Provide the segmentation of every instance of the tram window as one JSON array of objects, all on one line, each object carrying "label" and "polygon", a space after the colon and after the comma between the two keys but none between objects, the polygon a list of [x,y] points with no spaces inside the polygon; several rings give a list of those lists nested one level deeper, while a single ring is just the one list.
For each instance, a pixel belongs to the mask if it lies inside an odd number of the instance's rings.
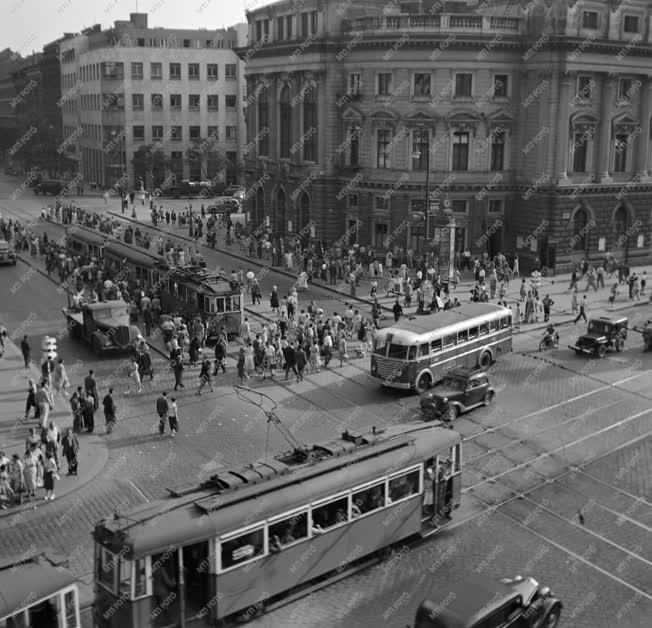
[{"label": "tram window", "polygon": [[462,343],[468,341],[468,330],[464,330],[459,332],[457,337],[458,343]]},{"label": "tram window", "polygon": [[110,590],[114,591],[115,583],[115,577],[116,559],[114,555],[103,547],[98,547],[97,564],[97,572],[96,577],[98,581]]},{"label": "tram window", "polygon": [[216,298],[216,312],[221,313],[225,311],[224,308],[224,299],[222,298]]},{"label": "tram window", "polygon": [[134,597],[137,598],[147,595],[147,563],[146,559],[136,559],[134,562]]},{"label": "tram window", "polygon": [[419,470],[415,470],[393,478],[389,480],[389,494],[390,504],[397,501],[419,493]]},{"label": "tram window", "polygon": [[477,338],[479,334],[479,331],[477,327],[475,327],[470,329],[469,328],[468,335],[470,340],[473,339]]},{"label": "tram window", "polygon": [[445,336],[443,340],[443,346],[446,347],[452,346],[456,344],[457,336],[456,334],[450,334],[452,335]]},{"label": "tram window", "polygon": [[119,569],[118,590],[118,594],[128,596],[126,597],[131,597],[131,561],[120,558],[119,561]]},{"label": "tram window", "polygon": [[216,298],[212,297],[214,298],[207,299],[208,305],[208,312],[212,314],[215,314],[217,310],[216,307]]},{"label": "tram window", "polygon": [[230,312],[233,311],[232,308],[232,302],[231,297],[225,297],[224,301],[225,305],[225,310],[226,312]]},{"label": "tram window", "polygon": [[479,328],[479,331],[481,335],[487,334],[489,331],[489,323],[482,323]]},{"label": "tram window", "polygon": [[282,548],[283,547],[308,537],[308,525],[307,512],[302,512],[269,525],[270,548],[272,544],[275,537]]},{"label": "tram window", "polygon": [[233,311],[239,311],[243,308],[242,307],[241,301],[242,297],[241,295],[237,295],[232,297],[233,305]]},{"label": "tram window", "polygon": [[492,320],[494,321],[490,321],[490,329],[491,331],[495,331],[499,329],[499,321],[497,320]]},{"label": "tram window", "polygon": [[221,542],[221,564],[223,570],[243,563],[262,555],[264,552],[264,526],[223,542]]},{"label": "tram window", "polygon": [[442,339],[432,340],[430,347],[431,352],[434,352],[441,351],[442,347]]},{"label": "tram window", "polygon": [[78,628],[79,626],[77,619],[77,608],[75,591],[69,591],[64,594],[64,599],[66,622],[66,628]]},{"label": "tram window", "polygon": [[348,497],[343,497],[314,508],[312,509],[312,521],[313,533],[319,533],[329,528],[348,521]]},{"label": "tram window", "polygon": [[500,320],[500,324],[501,328],[505,328],[510,326],[511,324],[511,316],[507,315],[509,316],[502,317]]},{"label": "tram window", "polygon": [[352,494],[352,517],[354,518],[377,510],[385,506],[385,482],[367,488]]},{"label": "tram window", "polygon": [[27,621],[25,611],[20,612],[10,617],[5,620],[0,620],[0,628],[29,628],[29,625]]}]

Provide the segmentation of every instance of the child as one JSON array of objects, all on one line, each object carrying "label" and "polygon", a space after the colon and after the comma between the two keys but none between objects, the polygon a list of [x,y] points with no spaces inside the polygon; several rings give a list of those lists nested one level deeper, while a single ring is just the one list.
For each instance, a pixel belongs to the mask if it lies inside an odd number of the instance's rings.
[{"label": "child", "polygon": [[168,411],[169,426],[170,426],[171,434],[174,438],[179,428],[178,423],[178,407],[176,403],[176,398],[172,397],[170,400]]}]

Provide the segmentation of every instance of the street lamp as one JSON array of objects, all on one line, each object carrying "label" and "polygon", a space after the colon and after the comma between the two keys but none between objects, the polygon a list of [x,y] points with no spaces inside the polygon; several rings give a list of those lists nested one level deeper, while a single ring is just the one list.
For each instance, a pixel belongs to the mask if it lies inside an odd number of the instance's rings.
[{"label": "street lamp", "polygon": [[[430,256],[430,218],[431,214],[430,201],[430,189],[429,185],[430,165],[430,142],[429,131],[427,131],[428,135],[428,138],[426,154],[426,171],[425,194],[424,215],[425,213],[425,235],[424,242],[426,246],[426,259],[428,260]],[[417,150],[413,152],[413,158],[418,159],[422,157],[422,150]],[[419,126],[420,135],[419,138],[420,139],[419,146],[422,146],[423,127]]]}]

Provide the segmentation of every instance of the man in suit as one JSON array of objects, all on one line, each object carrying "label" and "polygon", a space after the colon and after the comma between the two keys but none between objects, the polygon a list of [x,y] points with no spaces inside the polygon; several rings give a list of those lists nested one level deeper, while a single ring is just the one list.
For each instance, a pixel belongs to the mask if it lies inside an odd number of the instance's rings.
[{"label": "man in suit", "polygon": [[94,410],[97,410],[99,406],[99,396],[97,387],[97,383],[94,377],[94,371],[89,369],[89,375],[85,377],[84,382],[84,388],[86,393],[91,395],[93,399]]},{"label": "man in suit", "polygon": [[294,343],[290,342],[287,346],[282,349],[282,351],[284,358],[284,362],[285,378],[287,381],[289,374],[290,370],[292,370],[296,377],[299,377],[295,364],[295,352]]}]

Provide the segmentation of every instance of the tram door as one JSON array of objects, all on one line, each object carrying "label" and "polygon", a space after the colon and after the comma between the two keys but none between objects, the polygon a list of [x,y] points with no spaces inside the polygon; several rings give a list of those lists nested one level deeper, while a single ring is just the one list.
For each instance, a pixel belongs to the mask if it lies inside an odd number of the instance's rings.
[{"label": "tram door", "polygon": [[178,550],[169,550],[164,553],[152,555],[152,607],[150,615],[152,628],[181,628],[180,600],[180,583],[179,554]]},{"label": "tram door", "polygon": [[29,608],[29,626],[37,626],[40,628],[58,628],[59,624],[57,608],[56,607],[56,596],[53,598],[42,602]]},{"label": "tram door", "polygon": [[208,541],[198,543],[182,548],[183,590],[183,599],[184,605],[183,612],[186,626],[201,627],[214,625],[213,619],[215,604],[211,604],[216,594],[212,589],[212,563]]}]

